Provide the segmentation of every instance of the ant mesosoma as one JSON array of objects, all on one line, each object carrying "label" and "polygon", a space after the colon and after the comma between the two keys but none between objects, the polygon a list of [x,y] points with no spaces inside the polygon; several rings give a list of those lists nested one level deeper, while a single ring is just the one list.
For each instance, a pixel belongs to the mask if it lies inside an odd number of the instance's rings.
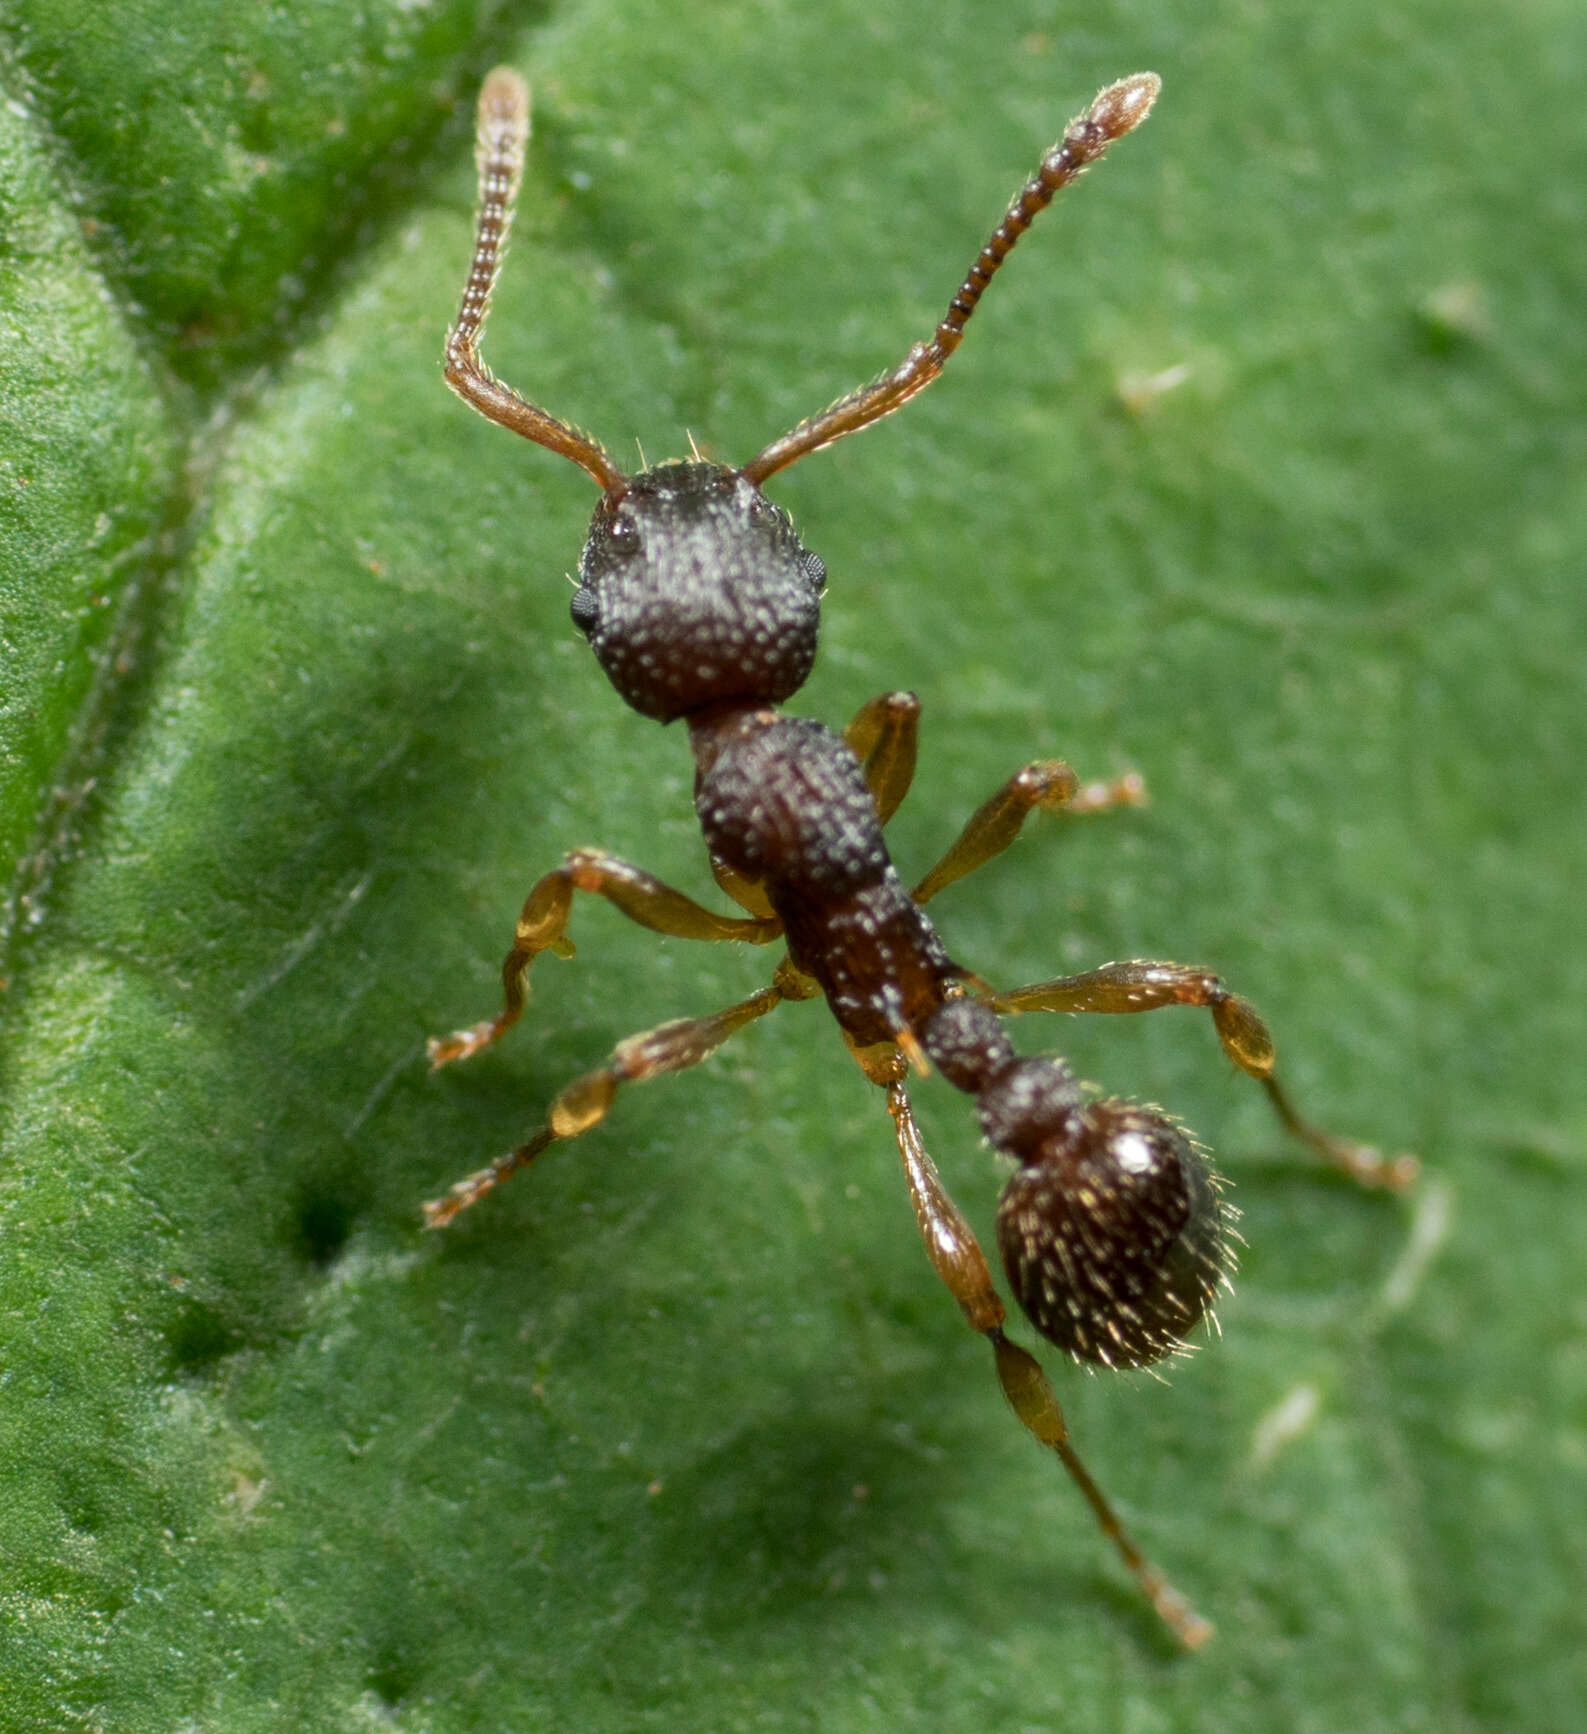
[{"label": "ant mesosoma", "polygon": [[1185,1004],[1209,1010],[1225,1054],[1263,1085],[1286,1127],[1366,1186],[1406,1187],[1416,1164],[1318,1131],[1300,1118],[1274,1075],[1274,1046],[1256,1010],[1206,969],[1134,960],[1001,993],[951,959],[922,905],[1008,848],[1032,809],[1092,813],[1141,799],[1139,778],[1086,786],[1060,761],[1028,764],[971,817],[953,846],[911,892],[898,877],[882,835],[914,776],[919,709],[913,694],[889,692],[865,705],[842,735],[779,711],[813,666],[826,568],[761,489],[777,471],[896,410],[938,376],[1001,262],[1053,196],[1148,116],[1160,84],[1142,72],[1105,88],[1045,156],[983,248],[930,341],[914,345],[896,369],[802,422],[740,467],[694,459],[623,473],[596,440],[525,400],[486,369],[477,350],[508,232],[528,133],[528,89],[515,71],[499,68],[487,77],[479,100],[479,208],[474,255],[444,358],[447,384],[484,416],[580,465],[600,487],[570,613],[624,702],[662,723],[685,720],[696,765],[695,805],[717,884],[745,913],[720,915],[628,863],[596,850],[575,850],[530,890],[503,966],[504,1008],[494,1019],[429,1044],[434,1066],[462,1059],[497,1041],[521,1016],[529,967],[542,951],[573,955],[567,930],[574,892],[600,894],[636,923],[675,938],[787,945],[770,986],[710,1016],[668,1022],[618,1043],[608,1064],[565,1086],[530,1140],[425,1206],[429,1226],[441,1227],[555,1142],[579,1136],[603,1121],[620,1087],[693,1066],[781,1002],[824,995],[863,1074],[885,1091],[917,1223],[931,1261],[974,1329],[990,1340],[1001,1386],[1022,1425],[1058,1455],[1160,1616],[1185,1646],[1198,1646],[1213,1630],[1137,1548],[1070,1444],[1061,1410],[1038,1361],[1004,1334],[1005,1311],[979,1246],[922,1144],[904,1081],[932,1067],[975,1099],[987,1141],[1017,1164],[997,1210],[997,1237],[1009,1283],[1036,1330],[1083,1363],[1140,1368],[1178,1350],[1229,1278],[1231,1216],[1202,1152],[1176,1120],[1154,1105],[1088,1096],[1061,1058],[1016,1056],[999,1016],[1034,1011],[1132,1013]]}]

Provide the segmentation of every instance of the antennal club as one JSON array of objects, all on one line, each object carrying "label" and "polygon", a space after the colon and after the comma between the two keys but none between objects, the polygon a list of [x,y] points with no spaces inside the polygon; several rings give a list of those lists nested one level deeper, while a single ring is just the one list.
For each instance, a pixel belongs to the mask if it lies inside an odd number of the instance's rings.
[{"label": "antennal club", "polygon": [[1104,155],[1111,144],[1138,126],[1148,115],[1162,86],[1158,75],[1147,72],[1126,77],[1101,91],[1085,114],[1073,120],[1010,205],[1004,217],[979,254],[930,341],[914,345],[895,370],[847,394],[772,443],[742,468],[742,473],[757,486],[798,459],[893,413],[936,378],[955,349],[989,282],[1025,232],[1059,192]]},{"label": "antennal club", "polygon": [[583,467],[613,501],[625,493],[629,480],[592,436],[546,413],[496,378],[481,360],[478,348],[505,250],[522,173],[530,121],[529,92],[523,79],[512,68],[500,67],[488,74],[479,102],[477,157],[480,195],[474,251],[457,319],[448,335],[444,354],[446,383],[467,403],[492,421],[554,451]]}]

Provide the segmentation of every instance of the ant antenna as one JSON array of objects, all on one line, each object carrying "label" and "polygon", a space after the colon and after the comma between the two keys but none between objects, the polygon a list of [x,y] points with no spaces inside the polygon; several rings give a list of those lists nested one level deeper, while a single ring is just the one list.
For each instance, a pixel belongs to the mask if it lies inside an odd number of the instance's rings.
[{"label": "ant antenna", "polygon": [[478,347],[505,249],[522,172],[530,118],[528,88],[513,69],[500,66],[489,74],[481,91],[477,148],[480,194],[474,251],[457,319],[446,339],[444,378],[453,391],[485,417],[581,465],[614,503],[627,489],[628,481],[595,438],[539,409],[496,378],[480,359]]},{"label": "ant antenna", "polygon": [[1162,84],[1157,74],[1139,72],[1102,90],[1085,114],[1072,121],[1010,205],[1004,217],[979,254],[930,341],[914,345],[897,368],[869,384],[852,391],[773,442],[743,467],[742,474],[757,486],[798,459],[894,412],[935,379],[962,339],[963,330],[995,272],[1037,216],[1065,186],[1148,116]]}]

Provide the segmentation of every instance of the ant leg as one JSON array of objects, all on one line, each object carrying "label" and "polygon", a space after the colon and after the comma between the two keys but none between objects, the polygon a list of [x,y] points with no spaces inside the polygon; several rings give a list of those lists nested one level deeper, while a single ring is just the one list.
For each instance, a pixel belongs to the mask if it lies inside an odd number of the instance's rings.
[{"label": "ant leg", "polygon": [[720,916],[640,869],[598,850],[570,851],[562,865],[543,876],[530,891],[517,922],[514,945],[502,963],[504,1006],[495,1018],[427,1043],[432,1069],[468,1057],[498,1040],[519,1019],[527,998],[527,976],[536,955],[548,949],[565,958],[574,955],[574,946],[566,934],[574,890],[599,894],[638,924],[672,937],[717,941],[730,940],[767,943],[781,936],[781,924],[775,919]]},{"label": "ant leg", "polygon": [[1197,967],[1161,962],[1132,960],[990,996],[989,1005],[1000,1014],[1034,1011],[1089,1013],[1137,1013],[1181,1004],[1209,1009],[1223,1050],[1236,1066],[1261,1083],[1287,1129],[1322,1157],[1364,1187],[1403,1191],[1413,1185],[1421,1165],[1408,1153],[1388,1158],[1371,1146],[1323,1132],[1300,1117],[1275,1075],[1276,1055],[1271,1033],[1251,1002],[1229,991],[1217,975]]},{"label": "ant leg", "polygon": [[865,704],[844,730],[844,740],[863,763],[863,774],[877,806],[880,822],[885,826],[904,800],[914,777],[918,745],[920,703],[913,693],[897,691],[881,695]]},{"label": "ant leg", "polygon": [[915,902],[923,904],[951,884],[1002,853],[1013,843],[1034,807],[1075,816],[1098,814],[1116,807],[1143,805],[1146,798],[1145,783],[1138,773],[1130,772],[1110,781],[1095,781],[1082,785],[1073,770],[1062,761],[1036,761],[1024,767],[974,813],[953,845],[912,891]]},{"label": "ant leg", "polygon": [[750,915],[761,920],[777,920],[776,916],[762,882],[747,877],[714,853],[709,856],[710,869],[719,888]]},{"label": "ant leg", "polygon": [[607,1065],[573,1080],[553,1099],[544,1123],[524,1144],[452,1186],[443,1198],[427,1202],[422,1206],[427,1228],[442,1228],[555,1142],[582,1136],[605,1118],[621,1084],[644,1082],[662,1074],[684,1070],[703,1061],[740,1028],[772,1011],[786,996],[775,983],[744,1000],[706,1017],[670,1021],[620,1041]]},{"label": "ant leg", "polygon": [[1212,1637],[1214,1629],[1140,1551],[1069,1441],[1068,1428],[1051,1386],[1037,1360],[1004,1334],[1005,1309],[991,1281],[986,1261],[969,1225],[948,1194],[923,1143],[903,1084],[896,1080],[887,1085],[888,1104],[918,1226],[932,1264],[960,1306],[969,1325],[990,1341],[1001,1386],[1020,1423],[1041,1443],[1054,1451],[1085,1497],[1096,1518],[1163,1621],[1186,1648],[1195,1649]]}]

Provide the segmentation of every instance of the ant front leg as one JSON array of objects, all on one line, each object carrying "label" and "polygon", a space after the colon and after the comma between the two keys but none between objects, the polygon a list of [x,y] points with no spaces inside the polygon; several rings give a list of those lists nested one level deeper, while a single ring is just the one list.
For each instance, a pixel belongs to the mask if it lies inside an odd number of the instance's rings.
[{"label": "ant front leg", "polygon": [[717,914],[640,869],[597,850],[575,850],[533,886],[517,922],[514,944],[502,964],[504,1006],[496,1017],[443,1038],[431,1038],[427,1046],[432,1069],[463,1059],[496,1042],[520,1018],[527,996],[527,976],[535,957],[548,949],[567,959],[575,952],[566,932],[575,890],[601,895],[636,923],[668,936],[713,941],[737,940],[760,944],[779,938],[782,928],[776,917],[730,917]]},{"label": "ant front leg", "polygon": [[543,1125],[521,1146],[453,1185],[445,1197],[423,1204],[427,1228],[440,1229],[556,1142],[576,1138],[604,1120],[620,1086],[687,1069],[703,1061],[736,1031],[773,1010],[787,995],[776,982],[753,995],[707,1017],[670,1021],[618,1043],[607,1065],[573,1080],[553,1100]]},{"label": "ant front leg", "polygon": [[1143,805],[1146,799],[1145,783],[1138,773],[1127,773],[1113,780],[1083,783],[1064,761],[1036,761],[1022,768],[973,814],[954,844],[912,891],[915,902],[923,904],[948,886],[1001,854],[1014,842],[1030,813],[1036,808],[1078,816],[1097,814],[1119,807]]},{"label": "ant front leg", "polygon": [[1286,1128],[1319,1155],[1364,1187],[1403,1191],[1413,1184],[1421,1167],[1416,1157],[1405,1153],[1388,1159],[1372,1146],[1323,1132],[1301,1118],[1275,1074],[1276,1054],[1270,1031],[1250,1001],[1229,991],[1217,975],[1204,969],[1166,962],[1130,961],[993,995],[988,1002],[995,1012],[1009,1014],[1036,1011],[1125,1014],[1150,1011],[1176,1005],[1209,1009],[1223,1050],[1236,1066],[1261,1083]]},{"label": "ant front leg", "polygon": [[[1185,1648],[1196,1649],[1212,1636],[1214,1629],[1139,1549],[1069,1441],[1067,1424],[1046,1375],[1035,1358],[1004,1335],[1005,1308],[992,1283],[986,1260],[967,1222],[947,1192],[924,1145],[902,1082],[896,1077],[885,1086],[916,1220],[931,1263],[961,1308],[968,1323],[991,1343],[1000,1384],[1019,1421],[1037,1441],[1055,1452],[1087,1500],[1097,1520],[1161,1618]],[[867,1056],[866,1071],[881,1084],[886,1072],[878,1056]]]},{"label": "ant front leg", "polygon": [[862,763],[864,777],[875,801],[880,822],[885,826],[901,804],[913,781],[917,759],[920,709],[919,699],[913,693],[897,691],[883,694],[864,705],[844,731],[844,739]]}]

